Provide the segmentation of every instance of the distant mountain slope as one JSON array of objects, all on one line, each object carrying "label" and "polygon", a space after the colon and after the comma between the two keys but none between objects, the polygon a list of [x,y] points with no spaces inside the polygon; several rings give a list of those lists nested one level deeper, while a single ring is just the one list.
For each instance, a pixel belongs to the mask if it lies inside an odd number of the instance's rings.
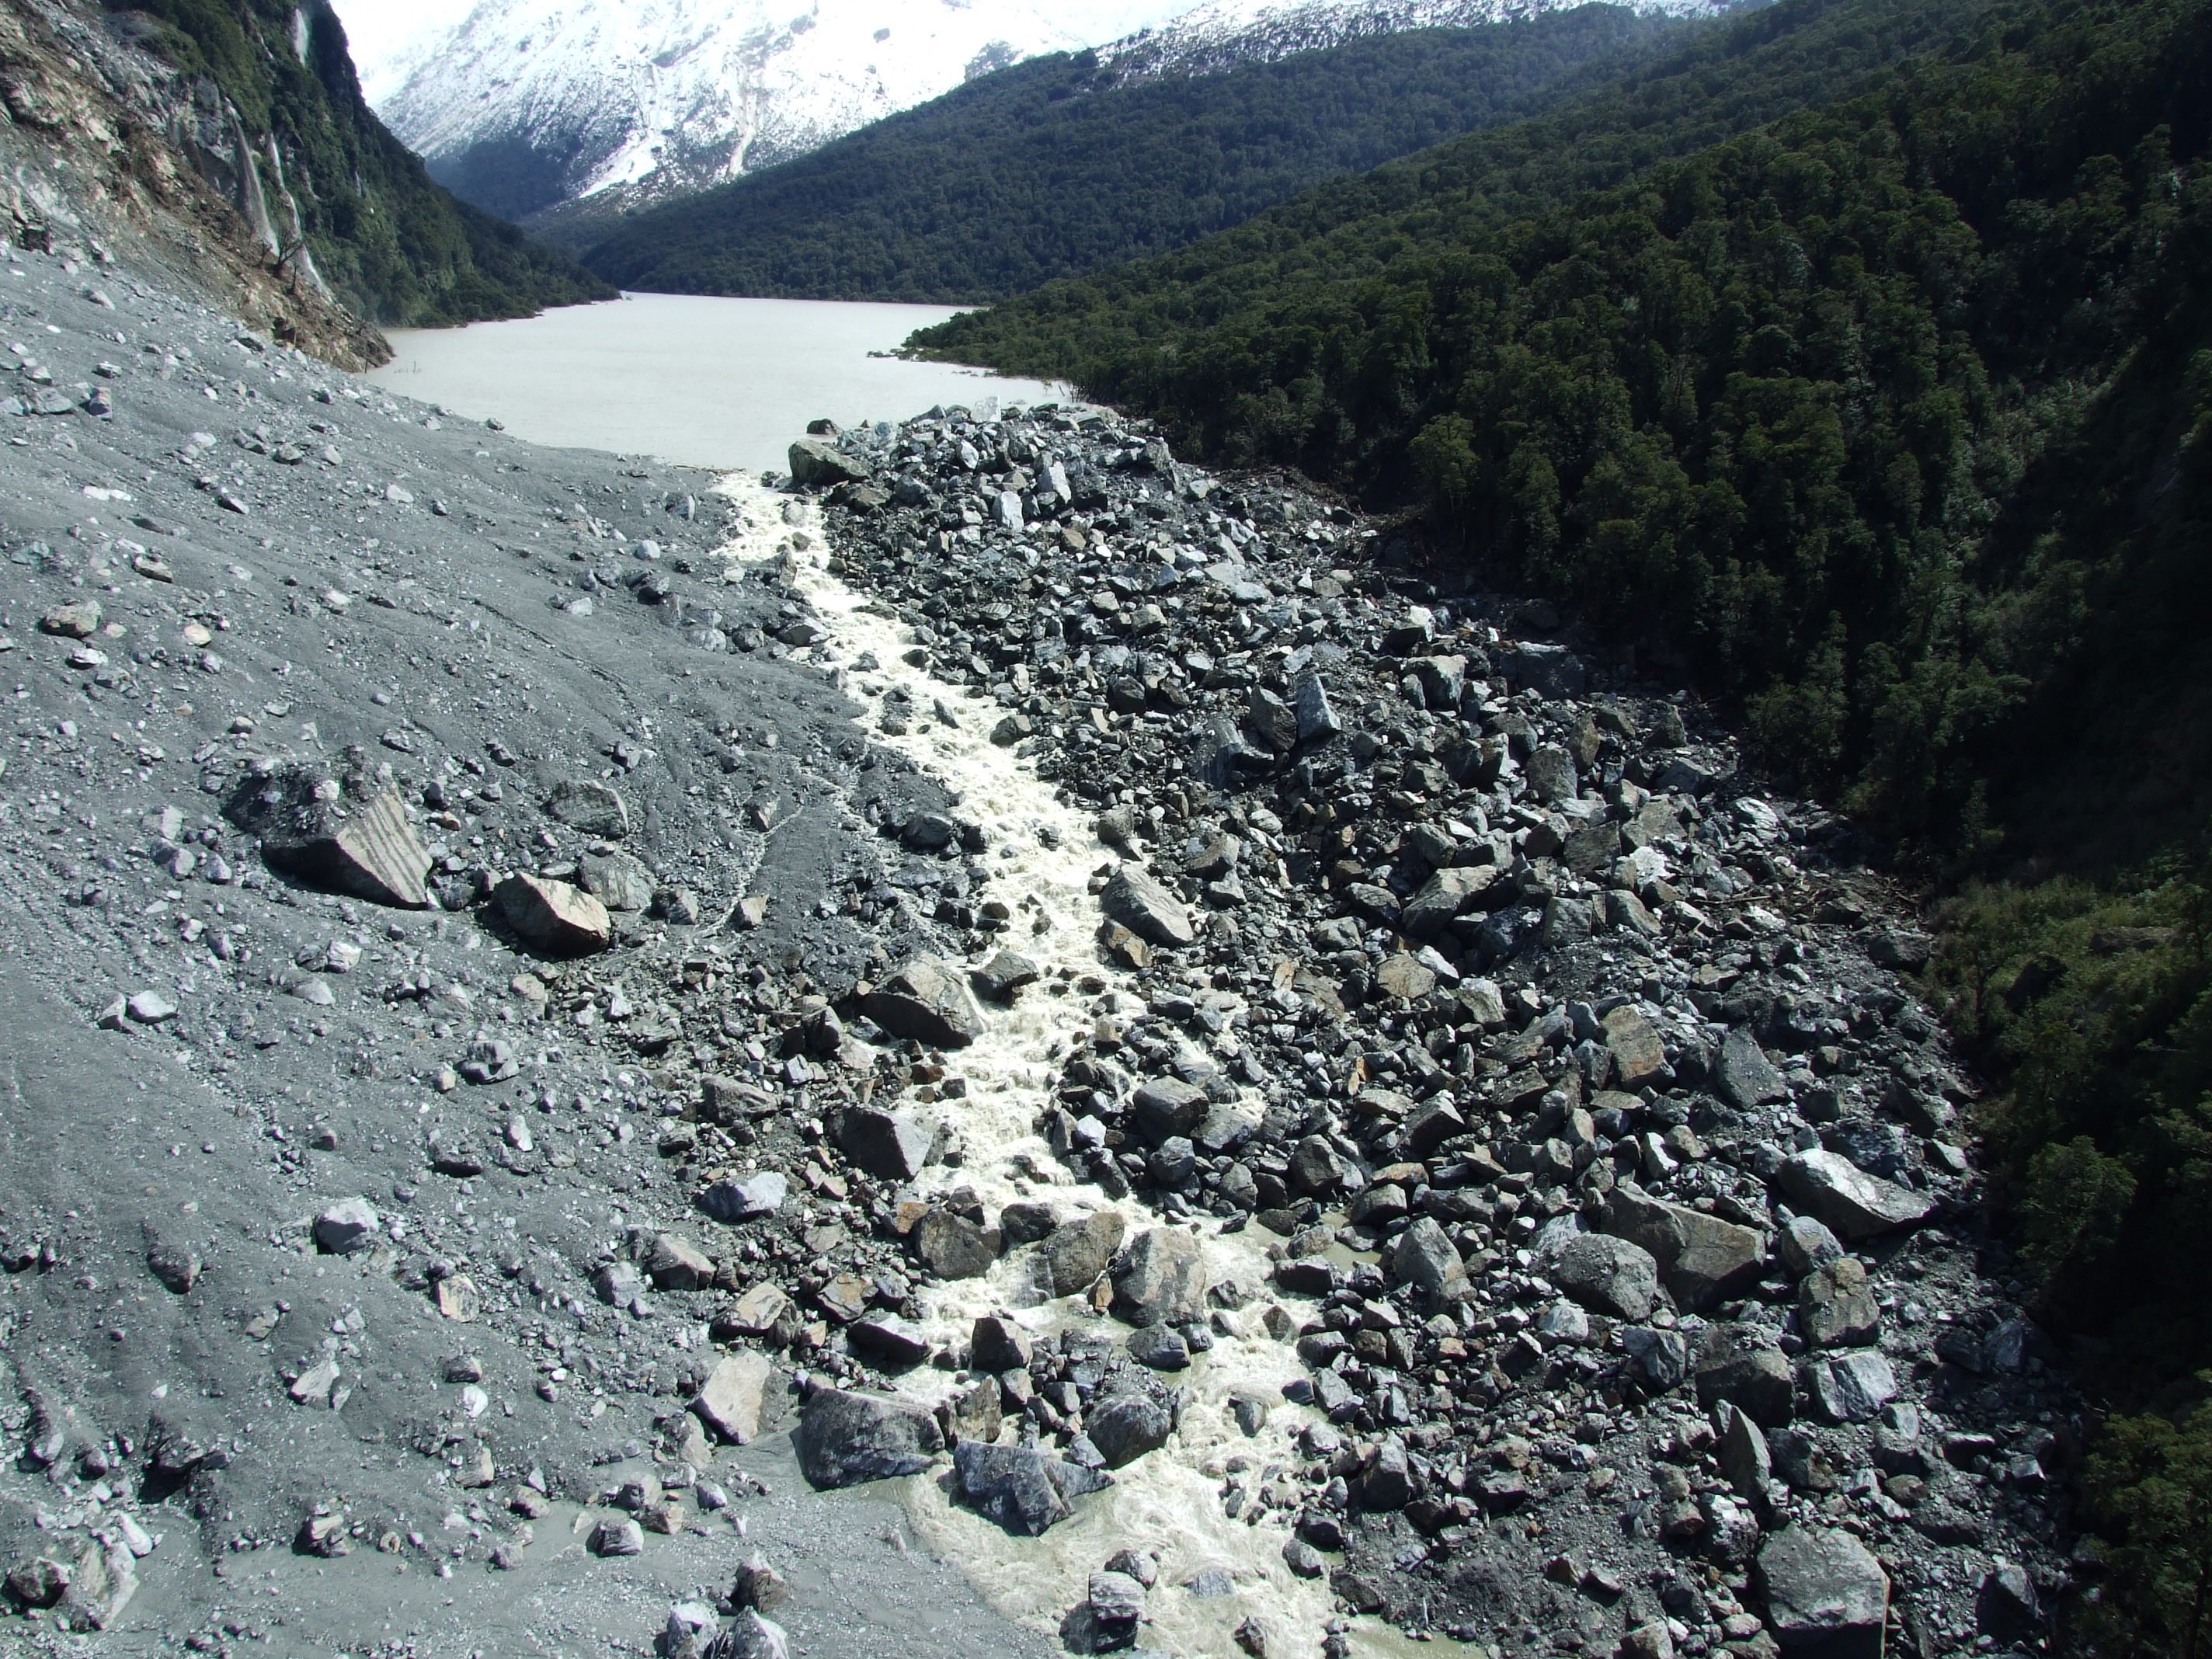
[{"label": "distant mountain slope", "polygon": [[1130,82],[1103,54],[1060,55],[1009,69],[784,165],[632,217],[583,256],[592,269],[626,288],[659,291],[955,302],[1001,296],[1139,254],[1170,249],[1235,223],[1310,185],[1525,111],[1580,67],[1652,47],[1670,25],[1614,6],[1595,5],[1472,29],[1432,30],[1370,39],[1191,78],[1170,71]]},{"label": "distant mountain slope", "polygon": [[667,198],[797,155],[870,122],[943,94],[970,77],[1042,52],[1079,48],[1174,14],[1187,0],[480,0],[471,8],[457,4],[454,30],[433,50],[417,47],[417,66],[382,112],[442,182],[484,208],[520,220],[580,198],[606,196],[608,206]]}]

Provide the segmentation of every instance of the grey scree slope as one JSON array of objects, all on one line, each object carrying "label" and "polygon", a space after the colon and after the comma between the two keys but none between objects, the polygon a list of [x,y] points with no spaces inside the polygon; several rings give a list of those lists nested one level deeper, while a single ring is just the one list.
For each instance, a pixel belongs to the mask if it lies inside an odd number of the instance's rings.
[{"label": "grey scree slope", "polygon": [[[609,1245],[688,1208],[655,1147],[662,1104],[628,1022],[579,1027],[574,1010],[623,981],[641,1025],[669,1024],[684,959],[712,961],[729,1029],[747,1037],[804,975],[848,984],[875,948],[900,949],[903,912],[878,914],[867,934],[838,913],[846,882],[877,872],[876,838],[855,816],[939,805],[929,787],[869,753],[821,675],[760,653],[710,653],[678,637],[714,621],[639,602],[621,578],[670,574],[720,540],[710,478],[603,455],[538,451],[392,401],[135,275],[70,247],[0,264],[0,317],[19,407],[0,423],[0,684],[9,694],[0,785],[0,1042],[7,1091],[0,1102],[0,1414],[12,1449],[0,1480],[0,1566],[78,1557],[95,1530],[158,1535],[120,1622],[95,1650],[464,1655],[643,1650],[678,1596],[726,1595],[739,1553],[758,1546],[793,1585],[777,1616],[811,1655],[1044,1652],[981,1604],[954,1571],[908,1548],[900,1510],[860,1494],[811,1494],[776,1425],[709,1466],[727,1510],[680,1492],[678,1527],[631,1559],[589,1554],[577,1504],[655,1469],[656,1419],[678,1412],[710,1358],[671,1347],[680,1316],[640,1320],[594,1297],[588,1278]],[[774,896],[757,931],[717,935],[617,912],[625,943],[603,974],[524,957],[467,915],[380,908],[272,878],[221,808],[252,757],[299,755],[344,770],[353,747],[368,776],[389,765],[450,894],[489,871],[573,863],[595,842],[540,810],[563,781],[611,778],[632,817],[623,848],[714,922],[748,891]],[[380,1212],[386,1243],[358,1257],[317,1253],[312,1218],[355,1195]],[[483,1033],[532,1062],[517,1081],[438,1092]],[[0,1647],[80,1651],[57,1627],[67,1610],[0,1623]],[[775,594],[732,586],[718,599],[727,628],[776,618]],[[441,1176],[425,1160],[430,1136],[485,1159],[486,1176]],[[440,1275],[469,1279],[482,1310],[465,1325],[438,1313]],[[85,640],[41,632],[47,613],[93,602],[100,620]],[[339,1517],[339,1557],[300,1552],[318,1508]],[[510,988],[529,969],[552,982],[550,1021]],[[307,1405],[293,1397],[328,1357],[338,1379]],[[113,1030],[96,1024],[112,998],[144,994]],[[434,781],[452,805],[442,822],[420,802]]]}]

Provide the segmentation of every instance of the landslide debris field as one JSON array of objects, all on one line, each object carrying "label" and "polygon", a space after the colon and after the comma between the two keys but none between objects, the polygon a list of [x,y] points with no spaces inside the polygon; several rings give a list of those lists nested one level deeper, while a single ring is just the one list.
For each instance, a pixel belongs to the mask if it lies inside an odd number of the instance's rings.
[{"label": "landslide debris field", "polygon": [[[1979,1214],[1960,1079],[1904,977],[1926,948],[1843,822],[1767,791],[1695,703],[1584,659],[1545,608],[1425,587],[1363,522],[1297,487],[1186,470],[1145,429],[1080,407],[815,434],[767,489],[611,457],[536,450],[386,398],[78,247],[0,261],[0,318],[17,366],[3,465],[0,674],[15,702],[0,781],[8,1097],[0,1106],[0,1419],[17,1455],[0,1483],[7,1641],[64,1652],[1024,1654],[1121,1647],[1280,1656],[1396,1650],[1400,1629],[1517,1653],[1923,1655],[2035,1642],[2067,1570],[2054,1496],[2074,1446],[2073,1402]],[[1254,1546],[1202,1565],[1174,1537],[1127,1535],[1081,1559],[1052,1541],[1174,1467]],[[1078,942],[1013,893],[1074,853],[1091,866]],[[988,776],[1078,817],[988,817],[952,780]],[[1281,1383],[1212,1369],[1269,1352]],[[1000,1086],[1016,1037],[1041,1082]]]}]

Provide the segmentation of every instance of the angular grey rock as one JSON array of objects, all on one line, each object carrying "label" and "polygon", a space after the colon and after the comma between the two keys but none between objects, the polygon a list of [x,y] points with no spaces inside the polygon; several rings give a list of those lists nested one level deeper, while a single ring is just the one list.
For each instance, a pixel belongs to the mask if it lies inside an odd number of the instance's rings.
[{"label": "angular grey rock", "polygon": [[1553,745],[1537,749],[1524,764],[1524,775],[1537,799],[1547,805],[1556,805],[1576,798],[1579,789],[1579,781],[1573,759],[1562,749]]},{"label": "angular grey rock", "polygon": [[2033,1577],[2017,1563],[1999,1559],[1985,1576],[1977,1593],[1976,1607],[1978,1632],[2001,1644],[2034,1640],[2042,1633],[2045,1620]]},{"label": "angular grey rock", "polygon": [[1402,908],[1401,921],[1402,930],[1413,938],[1431,938],[1474,906],[1477,898],[1495,884],[1501,872],[1494,866],[1459,866],[1437,870]]},{"label": "angular grey rock", "polygon": [[1101,910],[1109,921],[1118,922],[1152,945],[1166,947],[1189,946],[1198,937],[1188,908],[1148,872],[1133,865],[1125,865],[1111,877],[1100,896]]},{"label": "angular grey rock", "polygon": [[1178,1079],[1168,1077],[1151,1079],[1137,1091],[1131,1105],[1128,1127],[1132,1133],[1146,1144],[1156,1146],[1173,1136],[1189,1136],[1206,1118],[1211,1103],[1203,1090]]},{"label": "angular grey rock", "polygon": [[801,1469],[814,1487],[825,1490],[921,1472],[944,1448],[943,1435],[933,1414],[913,1402],[831,1389],[819,1389],[806,1402],[797,1438]]},{"label": "angular grey rock", "polygon": [[1925,1220],[1936,1209],[1935,1199],[1864,1172],[1839,1153],[1816,1149],[1796,1154],[1784,1163],[1777,1178],[1778,1186],[1795,1205],[1809,1212],[1847,1242],[1857,1242]]},{"label": "angular grey rock", "polygon": [[908,1116],[872,1105],[858,1105],[848,1108],[839,1117],[836,1137],[839,1148],[855,1165],[879,1179],[897,1182],[911,1181],[924,1169],[933,1137]]},{"label": "angular grey rock", "polygon": [[1716,1069],[1717,1084],[1723,1095],[1740,1109],[1747,1110],[1789,1097],[1788,1087],[1750,1030],[1738,1026],[1726,1033]]},{"label": "angular grey rock", "polygon": [[1139,1234],[1114,1263],[1111,1312],[1124,1322],[1144,1327],[1204,1316],[1205,1273],[1201,1249],[1194,1234],[1163,1226]]},{"label": "angular grey rock", "polygon": [[1574,1234],[1544,1256],[1539,1264],[1562,1291],[1590,1310],[1633,1322],[1650,1316],[1658,1291],[1658,1266],[1650,1253],[1631,1241],[1605,1234]]},{"label": "angular grey rock", "polygon": [[1310,669],[1301,672],[1294,685],[1293,700],[1297,720],[1297,734],[1301,742],[1322,741],[1341,733],[1342,728],[1331,705],[1322,679],[1317,672]]},{"label": "angular grey rock", "polygon": [[1794,1414],[1794,1378],[1788,1358],[1780,1350],[1776,1332],[1757,1325],[1723,1322],[1709,1326],[1698,1337],[1693,1364],[1700,1405],[1711,1413],[1723,1401],[1732,1404],[1765,1428],[1786,1426]]},{"label": "angular grey rock", "polygon": [[1659,1033],[1646,1017],[1633,1006],[1622,1006],[1606,1015],[1602,1022],[1605,1046],[1613,1059],[1617,1086],[1632,1091],[1668,1072],[1663,1042]]},{"label": "angular grey rock", "polygon": [[1792,1273],[1800,1277],[1842,1257],[1844,1247],[1827,1226],[1812,1216],[1793,1216],[1783,1227],[1778,1237],[1778,1251],[1785,1267]]},{"label": "angular grey rock", "polygon": [[1838,1425],[1871,1422],[1899,1393],[1898,1379],[1887,1359],[1876,1350],[1863,1349],[1814,1360],[1809,1367],[1810,1390],[1815,1407],[1826,1420]]},{"label": "angular grey rock", "polygon": [[983,1032],[983,1018],[962,975],[934,957],[917,957],[902,966],[871,990],[864,1004],[868,1015],[893,1036],[911,1038],[936,1048],[967,1048]]},{"label": "angular grey rock", "polygon": [[625,838],[631,830],[629,813],[625,799],[608,783],[594,779],[570,779],[557,783],[550,793],[544,805],[549,816],[580,833],[609,840]]},{"label": "angular grey rock", "polygon": [[1794,1524],[1770,1536],[1759,1552],[1755,1574],[1765,1602],[1768,1625],[1781,1651],[1790,1659],[1882,1659],[1890,1583],[1879,1564],[1855,1536],[1842,1531]]},{"label": "angular grey rock", "polygon": [[972,970],[969,976],[979,992],[995,1001],[1010,1001],[1023,988],[1041,980],[1042,972],[1032,959],[1010,950],[1000,950],[981,968]]},{"label": "angular grey rock", "polygon": [[653,907],[658,884],[653,874],[640,860],[626,853],[587,854],[579,860],[579,884],[611,911],[641,913]]},{"label": "angular grey rock", "polygon": [[1765,1259],[1765,1237],[1755,1231],[1689,1207],[1652,1197],[1634,1183],[1623,1182],[1608,1196],[1603,1230],[1641,1246],[1656,1260],[1671,1294],[1685,1310],[1703,1311],[1759,1275]]},{"label": "angular grey rock", "polygon": [[898,1314],[880,1310],[864,1314],[846,1328],[853,1347],[871,1356],[881,1366],[901,1369],[915,1365],[928,1357],[931,1344],[921,1328]]},{"label": "angular grey rock", "polygon": [[1174,1417],[1167,1403],[1146,1393],[1130,1391],[1114,1395],[1097,1402],[1085,1418],[1085,1431],[1109,1468],[1121,1468],[1164,1445],[1174,1430]]},{"label": "angular grey rock", "polygon": [[579,957],[606,951],[613,941],[612,923],[606,908],[597,898],[564,882],[520,873],[505,878],[494,891],[493,902],[514,933],[532,949],[550,957]]},{"label": "angular grey rock", "polygon": [[1126,1224],[1118,1211],[1101,1211],[1060,1225],[1047,1236],[1037,1247],[1052,1296],[1070,1296],[1088,1290],[1109,1267],[1121,1242]]},{"label": "angular grey rock", "polygon": [[1429,1216],[1415,1217],[1392,1245],[1391,1269],[1400,1282],[1418,1286],[1429,1309],[1438,1311],[1465,1298],[1472,1287],[1458,1249],[1437,1222]]},{"label": "angular grey rock", "polygon": [[432,861],[412,830],[396,791],[383,790],[364,803],[349,805],[342,785],[324,769],[297,761],[260,762],[235,787],[226,804],[225,815],[242,830],[259,838],[263,859],[272,869],[305,883],[392,908],[423,909],[431,904],[427,883]]},{"label": "angular grey rock", "polygon": [[1111,1476],[1053,1456],[1034,1446],[998,1446],[969,1439],[954,1449],[954,1473],[964,1500],[1012,1534],[1036,1537],[1073,1514],[1073,1499],[1112,1485]]},{"label": "angular grey rock", "polygon": [[325,1252],[335,1255],[353,1255],[374,1247],[379,1237],[380,1222],[376,1210],[362,1197],[343,1200],[329,1206],[317,1218],[313,1230],[317,1244]]},{"label": "angular grey rock", "polygon": [[1716,1418],[1719,1431],[1718,1458],[1722,1472],[1739,1495],[1755,1501],[1763,1498],[1772,1474],[1771,1455],[1765,1436],[1758,1425],[1730,1401],[1723,1401],[1717,1408]]},{"label": "angular grey rock", "polygon": [[1440,711],[1455,711],[1464,693],[1468,660],[1464,655],[1415,657],[1407,665],[1419,687],[1427,708]]},{"label": "angular grey rock", "polygon": [[966,1218],[945,1208],[933,1208],[921,1217],[909,1233],[909,1243],[916,1258],[939,1279],[957,1280],[978,1278],[988,1273],[997,1259],[995,1243],[985,1230]]},{"label": "angular grey rock", "polygon": [[1875,1340],[1880,1329],[1881,1310],[1863,1265],[1854,1257],[1840,1256],[1808,1272],[1799,1285],[1797,1310],[1800,1333],[1814,1348],[1863,1345]]},{"label": "angular grey rock", "polygon": [[720,1358],[690,1404],[690,1409],[709,1430],[727,1443],[744,1447],[758,1436],[766,1390],[775,1372],[765,1356],[748,1349]]},{"label": "angular grey rock", "polygon": [[1027,1370],[1033,1356],[1033,1345],[1026,1332],[1006,1317],[987,1315],[975,1320],[971,1331],[971,1369],[995,1376],[1012,1370]]},{"label": "angular grey rock", "polygon": [[701,1192],[697,1201],[701,1210],[715,1220],[730,1225],[777,1212],[789,1194],[788,1178],[778,1172],[763,1171],[740,1177],[726,1176],[715,1181]]},{"label": "angular grey rock", "polygon": [[645,1542],[642,1527],[636,1520],[627,1517],[611,1517],[600,1521],[593,1528],[587,1540],[587,1547],[592,1554],[604,1558],[636,1557],[642,1554]]},{"label": "angular grey rock", "polygon": [[788,1636],[783,1627],[751,1607],[742,1609],[704,1651],[714,1659],[790,1659],[791,1651]]},{"label": "angular grey rock", "polygon": [[787,454],[793,483],[806,488],[823,488],[862,481],[872,476],[872,468],[867,461],[846,453],[829,436],[807,436],[793,442]]}]

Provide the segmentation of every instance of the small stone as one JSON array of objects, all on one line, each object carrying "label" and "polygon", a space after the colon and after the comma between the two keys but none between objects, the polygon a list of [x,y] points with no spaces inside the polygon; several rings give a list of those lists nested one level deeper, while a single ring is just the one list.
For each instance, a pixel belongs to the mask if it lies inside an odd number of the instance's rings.
[{"label": "small stone", "polygon": [[317,1218],[313,1230],[317,1243],[323,1251],[335,1255],[353,1255],[373,1247],[379,1237],[380,1218],[376,1211],[364,1198],[351,1198],[331,1205]]},{"label": "small stone", "polygon": [[588,1547],[592,1554],[605,1558],[633,1557],[641,1555],[645,1547],[644,1529],[635,1519],[612,1517],[600,1521],[589,1534]]}]

